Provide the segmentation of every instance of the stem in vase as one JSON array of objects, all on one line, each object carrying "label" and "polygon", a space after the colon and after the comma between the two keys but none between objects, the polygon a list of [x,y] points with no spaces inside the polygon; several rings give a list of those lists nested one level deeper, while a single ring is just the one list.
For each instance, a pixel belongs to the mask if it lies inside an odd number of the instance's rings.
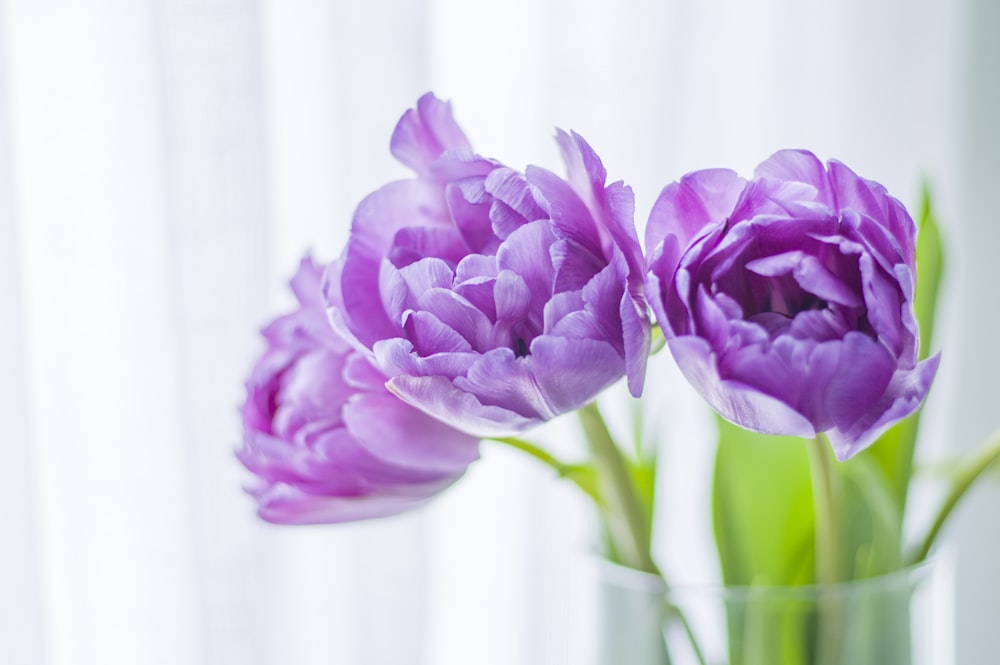
[{"label": "stem in vase", "polygon": [[820,586],[819,627],[817,651],[818,665],[832,665],[839,662],[839,653],[841,638],[841,600],[832,593],[832,586],[842,581],[843,570],[841,558],[842,550],[841,535],[843,531],[838,477],[835,470],[831,447],[826,436],[822,433],[807,442],[807,447],[814,505],[816,541],[815,552],[817,581]]},{"label": "stem in vase", "polygon": [[613,546],[623,565],[646,572],[662,575],[651,556],[650,519],[637,495],[630,471],[620,450],[610,433],[596,402],[591,402],[577,411],[578,415],[598,472],[598,488],[604,500],[601,508]]}]

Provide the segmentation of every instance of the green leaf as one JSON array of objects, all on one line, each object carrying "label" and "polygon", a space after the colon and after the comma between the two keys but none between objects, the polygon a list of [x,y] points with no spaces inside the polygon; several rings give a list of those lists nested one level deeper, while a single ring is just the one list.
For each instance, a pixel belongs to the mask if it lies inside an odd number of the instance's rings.
[{"label": "green leaf", "polygon": [[803,440],[793,437],[776,437],[749,432],[718,417],[720,437],[716,460],[713,491],[714,527],[724,582],[730,585],[766,584],[771,585],[808,585],[814,581],[814,514],[808,460]]},{"label": "green leaf", "polygon": [[[921,337],[920,360],[930,356],[934,322],[941,278],[944,264],[940,233],[933,210],[929,187],[925,184],[922,195],[922,208],[918,223],[918,237],[916,254],[917,278],[914,306]],[[901,516],[904,512],[910,480],[913,473],[913,455],[919,427],[919,411],[888,430],[875,444],[858,455],[873,459],[881,468],[889,482],[891,494]]]},{"label": "green leaf", "polygon": [[[719,418],[719,440],[713,490],[714,527],[725,584],[758,587],[769,585],[804,585],[816,583],[816,521],[806,440],[793,437],[775,437],[750,432]],[[835,466],[838,506],[842,517],[836,539],[847,579],[858,579],[898,570],[902,561],[901,516],[884,473],[875,460],[858,457]],[[818,625],[824,614],[821,607],[807,612],[791,597],[786,601],[764,601],[767,591],[761,588],[761,600],[727,607],[730,664],[735,665],[796,665],[814,661],[820,643]],[[879,643],[877,635],[851,647],[852,653],[875,648]],[[837,619],[837,626],[848,624],[849,616]],[[752,588],[748,592],[752,600],[756,590]],[[842,662],[879,662],[868,660]]]},{"label": "green leaf", "polygon": [[900,569],[903,565],[902,514],[891,491],[891,487],[883,471],[872,458],[858,456],[838,466],[837,471],[844,480],[841,484],[843,508],[842,543],[845,560],[853,565],[853,569],[848,571],[848,578],[856,580],[889,573]]},{"label": "green leaf", "polygon": [[[713,490],[714,527],[724,582],[729,586],[810,585],[815,579],[815,523],[808,457],[804,440],[793,437],[776,437],[754,433],[732,424],[719,417],[719,443],[716,459]],[[801,616],[775,608],[751,603],[744,607],[738,604],[726,609],[729,628],[729,662],[733,665],[788,665],[808,662],[814,640],[808,622]]]}]

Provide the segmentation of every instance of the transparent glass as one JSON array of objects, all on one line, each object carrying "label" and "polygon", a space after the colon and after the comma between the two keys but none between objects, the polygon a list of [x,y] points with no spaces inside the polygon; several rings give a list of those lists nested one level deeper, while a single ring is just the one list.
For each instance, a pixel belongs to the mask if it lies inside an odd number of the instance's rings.
[{"label": "transparent glass", "polygon": [[774,587],[666,587],[659,578],[604,562],[598,565],[598,645],[595,665],[629,664],[634,665],[954,665],[954,594],[951,566],[946,559],[936,559],[884,576],[830,586]]}]

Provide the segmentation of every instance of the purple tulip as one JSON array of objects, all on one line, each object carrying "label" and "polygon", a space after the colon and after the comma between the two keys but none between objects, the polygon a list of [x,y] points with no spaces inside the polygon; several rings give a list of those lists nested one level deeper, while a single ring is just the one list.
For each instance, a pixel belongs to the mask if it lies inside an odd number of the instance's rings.
[{"label": "purple tulip", "polygon": [[358,207],[345,253],[328,272],[326,294],[335,324],[361,348],[367,349],[390,379],[388,387],[406,401],[458,428],[486,436],[518,431],[583,405],[627,373],[633,394],[640,394],[649,346],[649,325],[643,291],[644,264],[633,222],[634,201],[631,190],[620,182],[605,186],[606,172],[598,156],[581,137],[558,132],[557,140],[569,173],[566,181],[543,169],[529,166],[525,175],[473,153],[447,104],[428,94],[400,119],[390,143],[394,156],[417,173],[417,178],[389,183],[367,197]]},{"label": "purple tulip", "polygon": [[386,516],[416,507],[454,482],[478,456],[478,441],[431,418],[399,400],[384,387],[386,378],[361,354],[344,342],[330,326],[321,297],[321,270],[306,257],[291,284],[301,306],[294,312],[276,319],[263,330],[268,349],[254,367],[247,383],[248,397],[243,408],[244,442],[237,456],[260,481],[251,491],[258,501],[260,517],[275,523],[330,523]]},{"label": "purple tulip", "polygon": [[836,160],[825,166],[813,155],[803,151],[781,151],[760,165],[749,182],[726,170],[695,171],[664,189],[651,212],[646,239],[650,251],[647,293],[677,363],[690,382],[719,413],[736,424],[758,432],[809,437],[826,431],[839,460],[847,459],[871,444],[884,430],[918,408],[936,372],[939,356],[918,363],[919,335],[913,309],[915,281],[915,225],[903,206],[879,184],[861,178]]}]

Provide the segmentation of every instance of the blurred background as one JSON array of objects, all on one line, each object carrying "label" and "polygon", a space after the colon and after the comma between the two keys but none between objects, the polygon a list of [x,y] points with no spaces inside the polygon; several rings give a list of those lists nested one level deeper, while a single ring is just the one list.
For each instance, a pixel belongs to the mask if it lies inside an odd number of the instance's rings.
[{"label": "blurred background", "polygon": [[[529,162],[561,171],[552,137],[555,126],[580,131],[602,156],[611,176],[635,187],[640,227],[661,186],[698,167],[731,166],[745,174],[779,147],[803,147],[843,161],[917,209],[922,179],[931,183],[947,243],[948,271],[936,345],[944,348],[942,370],[930,400],[922,454],[937,459],[969,450],[998,425],[1000,234],[995,202],[1000,176],[1000,8],[996,0],[771,0],[742,1],[456,0],[90,0],[0,0],[0,609],[0,662],[21,665],[529,664],[578,663],[588,644],[579,627],[593,533],[586,510],[571,490],[509,451],[489,447],[463,480],[426,510],[386,521],[331,527],[274,527],[259,522],[241,487],[250,480],[235,460],[244,376],[262,345],[256,329],[293,302],[285,286],[307,248],[324,262],[339,254],[355,204],[378,185],[405,174],[387,152],[397,117],[428,89],[449,100],[476,149],[519,169]],[[708,530],[709,419],[662,354],[651,365],[665,449],[658,546],[668,572],[687,579],[710,578],[717,564],[696,530]],[[945,537],[957,565],[958,663],[995,663],[1000,609],[1000,483],[976,489]],[[573,423],[555,422],[537,435],[557,446],[573,446]]]}]

